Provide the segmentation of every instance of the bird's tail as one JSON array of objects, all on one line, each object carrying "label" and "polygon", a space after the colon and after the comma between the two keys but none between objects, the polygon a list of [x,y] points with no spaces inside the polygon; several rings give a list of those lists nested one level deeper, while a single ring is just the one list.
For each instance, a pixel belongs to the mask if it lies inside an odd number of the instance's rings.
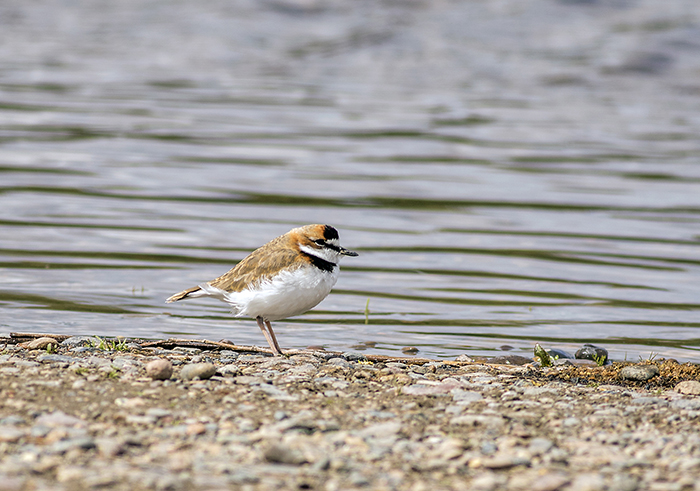
[{"label": "bird's tail", "polygon": [[200,287],[196,286],[182,291],[171,296],[166,300],[166,303],[170,303],[181,300],[191,298],[195,298],[201,296],[206,295],[206,293],[202,292]]}]

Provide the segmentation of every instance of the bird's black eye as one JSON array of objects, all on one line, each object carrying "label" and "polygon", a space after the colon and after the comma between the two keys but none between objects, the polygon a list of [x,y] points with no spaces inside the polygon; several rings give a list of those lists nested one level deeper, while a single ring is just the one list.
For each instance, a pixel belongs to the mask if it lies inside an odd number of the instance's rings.
[{"label": "bird's black eye", "polygon": [[313,241],[314,243],[320,246],[322,246],[326,245],[326,243],[324,239],[318,239]]}]

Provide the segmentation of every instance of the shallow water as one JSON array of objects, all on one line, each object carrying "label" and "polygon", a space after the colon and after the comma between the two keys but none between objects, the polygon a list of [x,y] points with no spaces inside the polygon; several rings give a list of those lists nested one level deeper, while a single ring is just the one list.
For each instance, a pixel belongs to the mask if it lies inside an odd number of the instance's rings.
[{"label": "shallow water", "polygon": [[334,349],[396,354],[404,346],[416,346],[422,356],[490,355],[505,349],[529,356],[535,343],[574,351],[586,341],[606,347],[617,360],[660,356],[700,362],[700,56],[700,12],[695,1],[643,2],[542,1],[359,3],[300,1],[217,3],[125,2],[97,7],[90,2],[4,2],[0,16],[0,330],[154,337],[183,336],[266,345],[253,320],[232,320],[224,304],[209,300],[164,305],[168,295],[223,273],[252,249],[302,223],[330,223],[340,230],[343,245],[361,254],[345,260],[334,292],[312,312],[274,325],[282,347],[321,345]]}]

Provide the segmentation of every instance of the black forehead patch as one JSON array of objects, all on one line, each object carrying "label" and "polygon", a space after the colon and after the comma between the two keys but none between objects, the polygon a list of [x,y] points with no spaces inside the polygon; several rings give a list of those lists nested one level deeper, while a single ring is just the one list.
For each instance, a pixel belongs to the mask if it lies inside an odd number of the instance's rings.
[{"label": "black forehead patch", "polygon": [[324,227],[324,231],[323,235],[325,240],[339,239],[339,235],[336,229],[333,227],[329,225],[325,225]]}]

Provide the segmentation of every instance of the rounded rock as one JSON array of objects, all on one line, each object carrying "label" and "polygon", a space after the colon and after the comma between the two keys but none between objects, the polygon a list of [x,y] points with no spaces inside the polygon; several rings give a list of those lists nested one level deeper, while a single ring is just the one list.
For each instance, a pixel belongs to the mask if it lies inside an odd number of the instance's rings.
[{"label": "rounded rock", "polygon": [[279,444],[274,444],[264,452],[264,457],[268,462],[275,463],[293,465],[300,465],[307,462],[306,458],[297,450],[288,446],[277,443]]},{"label": "rounded rock", "polygon": [[635,365],[623,367],[620,373],[620,377],[628,380],[645,381],[650,379],[659,374],[659,368],[654,365]]},{"label": "rounded rock", "polygon": [[197,378],[201,380],[205,380],[211,378],[216,372],[216,366],[211,363],[197,363],[185,365],[182,369],[180,373],[180,378],[186,380],[191,380]]},{"label": "rounded rock", "polygon": [[172,375],[173,371],[173,367],[170,361],[166,359],[161,358],[150,362],[146,365],[146,372],[149,377],[154,380],[165,380],[169,379]]},{"label": "rounded rock", "polygon": [[700,395],[700,382],[691,380],[687,381],[683,381],[676,385],[674,390],[682,394],[691,395]]},{"label": "rounded rock", "polygon": [[602,365],[606,363],[608,359],[608,352],[603,348],[590,344],[584,344],[575,354],[575,359],[585,359],[594,361]]},{"label": "rounded rock", "polygon": [[532,359],[523,356],[517,355],[506,355],[504,356],[497,356],[492,358],[486,359],[487,363],[493,364],[506,365],[515,365],[520,366],[532,363]]},{"label": "rounded rock", "polygon": [[568,352],[567,351],[556,348],[551,348],[546,350],[549,355],[554,359],[574,359],[574,356],[572,355]]},{"label": "rounded rock", "polygon": [[48,337],[39,337],[29,342],[21,344],[21,346],[31,350],[36,349],[45,349],[48,345],[52,345],[55,347],[57,347],[59,343],[54,338]]}]

